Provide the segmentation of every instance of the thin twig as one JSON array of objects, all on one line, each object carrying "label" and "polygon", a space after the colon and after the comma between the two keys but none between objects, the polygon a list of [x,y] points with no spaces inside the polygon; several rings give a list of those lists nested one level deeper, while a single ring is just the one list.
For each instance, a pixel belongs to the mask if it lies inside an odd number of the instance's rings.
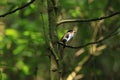
[{"label": "thin twig", "polygon": [[115,33],[120,27],[119,25],[118,27],[117,27],[110,33],[105,37],[103,39],[93,42],[88,43],[80,46],[75,47],[67,45],[62,44],[64,43],[59,42],[57,43],[68,48],[71,48],[76,49],[83,48],[90,45],[95,44],[101,43],[102,42],[108,39],[114,35],[116,35],[116,33]]},{"label": "thin twig", "polygon": [[110,15],[98,18],[88,19],[70,19],[62,20],[58,22],[57,21],[57,26],[58,26],[64,23],[68,23],[79,22],[89,22],[101,20],[109,18],[120,14],[120,12],[116,12],[112,14],[110,14]]},{"label": "thin twig", "polygon": [[22,6],[15,9],[11,11],[5,13],[1,15],[0,16],[0,17],[4,17],[15,12],[24,8],[28,6],[34,2],[36,0],[31,0],[31,1]]}]

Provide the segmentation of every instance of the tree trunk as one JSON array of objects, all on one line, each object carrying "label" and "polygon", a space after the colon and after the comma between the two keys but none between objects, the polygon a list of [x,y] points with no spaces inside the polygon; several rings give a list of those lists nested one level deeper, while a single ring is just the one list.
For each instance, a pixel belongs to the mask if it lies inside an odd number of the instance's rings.
[{"label": "tree trunk", "polygon": [[51,80],[60,80],[60,72],[61,74],[60,70],[60,66],[58,54],[60,54],[58,52],[57,45],[57,41],[58,41],[56,33],[56,29],[57,15],[57,10],[56,12],[57,6],[57,1],[55,0],[47,0],[48,9],[48,13],[49,25],[49,41],[50,53],[50,57],[51,65],[50,72],[51,76],[50,74],[51,78]]}]

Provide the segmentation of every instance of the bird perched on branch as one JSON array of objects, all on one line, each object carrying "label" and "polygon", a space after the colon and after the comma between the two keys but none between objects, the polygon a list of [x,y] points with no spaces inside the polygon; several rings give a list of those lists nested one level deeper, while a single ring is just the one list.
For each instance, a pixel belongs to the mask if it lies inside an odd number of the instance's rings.
[{"label": "bird perched on branch", "polygon": [[[69,31],[66,32],[68,33],[64,33],[66,34],[62,37],[61,41],[64,45],[68,44],[66,43],[68,42],[73,38],[75,33],[77,32],[73,30],[69,30]],[[63,46],[64,49],[66,47],[64,46]]]}]

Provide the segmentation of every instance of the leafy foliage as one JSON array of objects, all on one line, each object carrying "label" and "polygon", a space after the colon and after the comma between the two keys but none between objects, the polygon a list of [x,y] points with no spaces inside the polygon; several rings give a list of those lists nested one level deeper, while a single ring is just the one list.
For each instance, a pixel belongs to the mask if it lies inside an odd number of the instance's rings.
[{"label": "leafy foliage", "polygon": [[[48,35],[48,18],[46,1],[42,0],[37,0],[29,6],[14,13],[0,19],[0,80],[33,80],[37,75],[38,80],[49,80],[50,76],[49,73],[50,62],[48,56],[48,45],[46,44],[47,40],[46,38]],[[116,34],[111,38],[101,43],[92,45],[87,47],[84,47],[81,49],[74,50],[74,49],[65,48],[63,56],[62,66],[63,70],[63,76],[65,80],[73,80],[69,78],[72,75],[70,74],[75,75],[73,79],[76,80],[119,80],[120,76],[120,56],[120,35]],[[104,0],[100,1],[96,0],[60,0],[60,15],[58,16],[58,20],[69,19],[89,19],[108,15],[119,10],[120,1],[118,0],[115,1],[111,0]],[[76,26],[77,26],[77,32],[74,38],[69,45],[76,46],[82,45],[89,42],[98,40],[102,38],[108,34],[117,26],[119,26],[120,22],[119,15],[108,19],[99,21],[90,22],[82,23],[83,22],[77,23],[68,23],[58,26],[57,31],[58,32],[57,37],[60,39],[64,34],[67,30],[72,29]],[[15,0],[3,0],[1,1],[0,2],[0,15],[15,9],[20,6],[25,4],[29,1],[25,0],[20,0],[19,2]],[[89,58],[89,54],[93,56]],[[116,32],[119,33],[120,29]]]}]

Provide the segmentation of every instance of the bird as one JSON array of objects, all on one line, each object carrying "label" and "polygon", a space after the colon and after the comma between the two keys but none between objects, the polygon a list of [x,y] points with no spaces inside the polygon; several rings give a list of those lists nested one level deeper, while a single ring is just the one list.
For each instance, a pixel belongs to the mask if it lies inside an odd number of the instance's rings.
[{"label": "bird", "polygon": [[65,48],[65,45],[73,38],[75,33],[77,32],[73,30],[68,30],[63,36],[61,40],[61,41],[64,45],[63,48]]}]

